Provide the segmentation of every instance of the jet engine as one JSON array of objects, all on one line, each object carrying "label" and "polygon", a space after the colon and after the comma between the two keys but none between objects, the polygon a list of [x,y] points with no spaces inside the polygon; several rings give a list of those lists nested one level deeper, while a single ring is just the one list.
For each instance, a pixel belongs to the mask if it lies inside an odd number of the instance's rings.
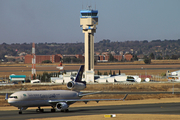
[{"label": "jet engine", "polygon": [[59,110],[64,110],[68,109],[69,106],[64,102],[60,102],[56,104],[56,109]]},{"label": "jet engine", "polygon": [[82,90],[86,88],[86,82],[84,81],[85,82],[81,81],[83,82],[77,82],[71,81],[67,83],[67,87],[68,89],[77,90]]}]

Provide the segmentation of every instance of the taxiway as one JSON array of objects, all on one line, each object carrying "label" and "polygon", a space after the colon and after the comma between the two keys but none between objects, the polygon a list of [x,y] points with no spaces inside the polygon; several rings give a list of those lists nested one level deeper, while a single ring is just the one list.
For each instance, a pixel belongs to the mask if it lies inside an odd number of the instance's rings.
[{"label": "taxiway", "polygon": [[84,107],[70,107],[69,109],[70,111],[66,113],[64,112],[58,112],[52,113],[51,114],[50,109],[45,109],[45,112],[43,113],[39,113],[35,112],[35,109],[30,109],[22,112],[24,113],[20,115],[18,113],[18,110],[12,110],[4,111],[0,110],[0,120],[9,120],[16,119],[21,120],[37,118],[49,118],[56,117],[75,116],[89,115],[108,114],[161,114],[176,115],[180,115],[180,111],[179,113],[180,107],[180,102],[178,103],[166,103],[148,104],[143,104],[125,105],[116,105],[102,106]]}]

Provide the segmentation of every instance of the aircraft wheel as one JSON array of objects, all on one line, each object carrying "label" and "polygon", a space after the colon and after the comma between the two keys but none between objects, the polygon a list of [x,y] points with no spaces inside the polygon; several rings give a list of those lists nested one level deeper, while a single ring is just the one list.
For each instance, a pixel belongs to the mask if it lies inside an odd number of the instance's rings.
[{"label": "aircraft wheel", "polygon": [[19,114],[22,114],[22,111],[19,111]]},{"label": "aircraft wheel", "polygon": [[68,112],[69,112],[69,109],[67,109],[63,111]]},{"label": "aircraft wheel", "polygon": [[51,112],[55,112],[56,110],[55,109],[51,109]]},{"label": "aircraft wheel", "polygon": [[44,112],[44,109],[40,109],[40,112]]}]

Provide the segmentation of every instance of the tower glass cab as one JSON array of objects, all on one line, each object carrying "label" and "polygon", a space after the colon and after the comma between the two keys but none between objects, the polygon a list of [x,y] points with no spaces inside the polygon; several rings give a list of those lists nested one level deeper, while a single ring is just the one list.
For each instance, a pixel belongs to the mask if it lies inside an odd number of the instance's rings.
[{"label": "tower glass cab", "polygon": [[96,25],[98,25],[98,18],[97,13],[98,15],[98,10],[92,10],[88,9],[90,10],[81,10],[80,12],[81,16],[80,17],[80,25],[82,28],[82,32],[84,33],[85,47],[84,45],[85,49],[85,74],[86,78],[88,78],[92,79],[92,82],[94,82],[94,78],[91,77],[87,77],[92,73],[93,73],[93,77],[94,77],[94,32],[95,34],[97,27],[96,29]]},{"label": "tower glass cab", "polygon": [[98,11],[96,10],[83,10],[79,12],[81,13],[81,18],[88,18],[89,17],[98,18],[97,13],[98,15]]}]

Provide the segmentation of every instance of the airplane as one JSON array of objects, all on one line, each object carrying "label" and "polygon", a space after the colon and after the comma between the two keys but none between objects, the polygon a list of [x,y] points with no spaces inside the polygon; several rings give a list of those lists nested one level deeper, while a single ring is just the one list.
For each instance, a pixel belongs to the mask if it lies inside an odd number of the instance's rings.
[{"label": "airplane", "polygon": [[100,101],[120,100],[125,100],[128,94],[126,94],[124,98],[120,99],[80,99],[84,96],[94,94],[96,94],[100,92],[86,93],[81,93],[80,90],[82,90],[86,88],[86,82],[84,81],[80,81],[82,80],[82,76],[84,69],[84,65],[81,65],[81,66],[75,79],[74,80],[67,83],[67,88],[72,90],[50,90],[32,91],[22,91],[16,92],[10,95],[9,99],[8,96],[7,92],[4,100],[8,100],[8,103],[13,106],[17,107],[19,110],[19,114],[22,114],[22,111],[27,109],[29,107],[38,107],[38,109],[36,109],[36,112],[44,112],[44,109],[41,109],[41,107],[46,106],[50,106],[52,107],[51,112],[59,111],[63,112],[67,112],[69,111],[68,109],[70,105],[78,101],[81,101],[87,104],[87,102],[92,101],[96,101],[97,103]]}]

